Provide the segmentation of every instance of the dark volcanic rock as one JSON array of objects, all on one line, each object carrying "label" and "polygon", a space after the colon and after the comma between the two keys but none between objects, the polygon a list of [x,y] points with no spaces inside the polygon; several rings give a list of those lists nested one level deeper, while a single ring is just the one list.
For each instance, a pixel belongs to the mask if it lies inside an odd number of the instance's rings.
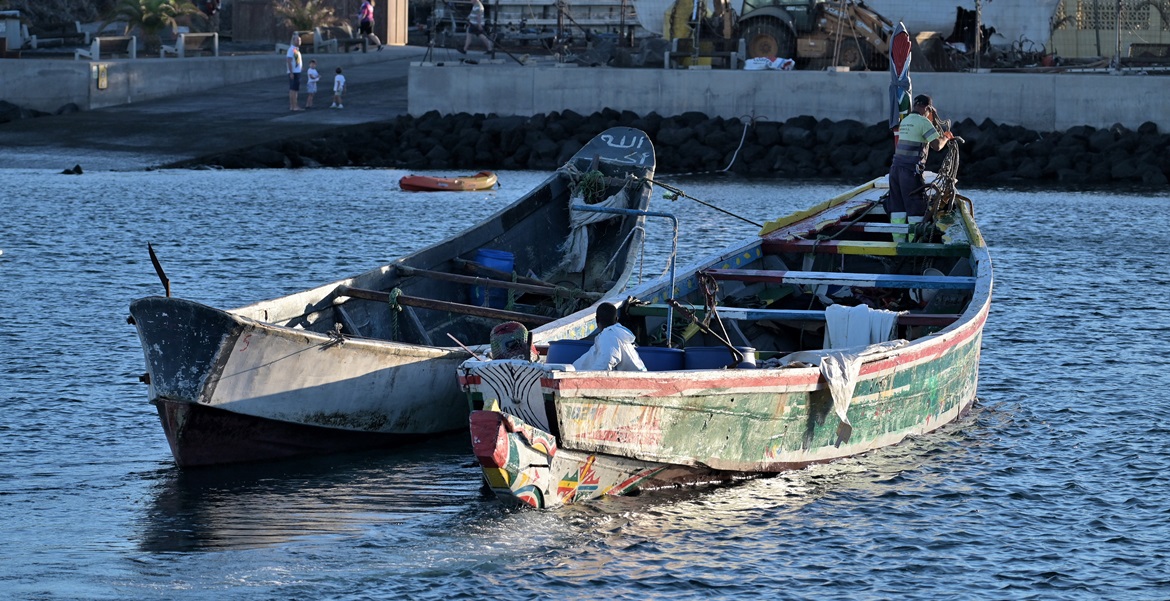
[{"label": "dark volcanic rock", "polygon": [[[868,125],[852,120],[835,122],[806,115],[776,122],[713,118],[694,112],[668,117],[608,109],[587,116],[570,111],[525,117],[462,114],[443,116],[433,111],[420,117],[402,116],[389,122],[344,128],[327,135],[315,134],[311,139],[282,141],[187,162],[183,166],[218,165],[227,168],[376,166],[409,169],[498,169],[555,170],[603,129],[619,125],[640,128],[654,141],[659,175],[724,171],[759,176],[802,178],[819,177],[866,179],[886,174],[892,153],[892,135],[885,120]],[[965,141],[959,144],[959,174],[964,182],[1041,182],[1072,186],[1097,185],[1115,182],[1156,187],[1165,186],[1170,176],[1170,135],[1159,134],[1154,123],[1147,123],[1133,131],[1118,125],[1101,129],[1081,125],[1062,132],[1039,132],[1020,127],[965,119],[952,125],[953,132]],[[927,168],[937,170],[945,153],[932,151]],[[0,102],[0,115],[20,115],[20,108]]]}]

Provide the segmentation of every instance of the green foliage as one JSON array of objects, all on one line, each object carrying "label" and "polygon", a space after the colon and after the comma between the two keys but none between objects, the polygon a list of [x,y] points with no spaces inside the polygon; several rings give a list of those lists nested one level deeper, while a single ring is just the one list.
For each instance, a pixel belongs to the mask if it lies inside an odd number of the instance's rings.
[{"label": "green foliage", "polygon": [[202,14],[191,0],[119,0],[110,16],[103,25],[113,22],[125,22],[127,30],[140,29],[144,37],[144,42],[148,48],[155,47],[160,43],[160,33],[167,29],[173,29],[178,26],[178,20],[184,17]]},{"label": "green foliage", "polygon": [[320,26],[330,26],[336,24],[338,20],[332,7],[326,5],[324,0],[276,0],[274,11],[291,29],[298,31],[308,31]]}]

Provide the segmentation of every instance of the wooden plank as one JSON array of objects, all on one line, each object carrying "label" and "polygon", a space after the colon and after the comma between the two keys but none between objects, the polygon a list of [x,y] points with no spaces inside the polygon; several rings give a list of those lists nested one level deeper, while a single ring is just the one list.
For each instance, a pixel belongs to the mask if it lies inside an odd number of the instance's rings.
[{"label": "wooden plank", "polygon": [[965,257],[970,255],[970,246],[966,244],[919,243],[884,241],[819,240],[783,240],[767,239],[761,242],[765,252],[772,253],[786,252],[843,255],[906,256],[941,257]]},{"label": "wooden plank", "polygon": [[853,232],[879,233],[896,234],[905,234],[909,232],[911,224],[904,223],[860,222],[848,226],[847,230]]},{"label": "wooden plank", "polygon": [[[471,315],[504,321],[515,321],[527,324],[542,325],[552,322],[554,318],[517,312],[452,302],[421,298],[404,295],[399,295],[396,299],[399,305],[410,306],[454,313]],[[337,286],[336,297],[349,297],[385,303],[389,303],[390,295],[386,292],[354,288],[347,286]]]},{"label": "wooden plank", "polygon": [[409,306],[405,306],[403,312],[418,333],[423,344],[430,346],[434,346],[432,340],[413,307]]},{"label": "wooden plank", "polygon": [[779,284],[819,285],[825,284],[871,288],[957,289],[974,289],[976,278],[963,276],[933,276],[890,274],[874,274],[800,271],[716,269],[703,271],[720,281],[760,282]]},{"label": "wooden plank", "polygon": [[483,287],[499,288],[548,297],[562,296],[568,298],[573,296],[590,300],[599,300],[604,294],[570,289],[562,287],[550,287],[542,285],[535,285],[471,276],[419,269],[399,265],[394,267],[400,275],[407,276],[417,276],[437,280]]},{"label": "wooden plank", "polygon": [[350,335],[362,337],[362,333],[343,306],[339,304],[334,306],[334,309],[343,327],[348,331]]},{"label": "wooden plank", "polygon": [[[717,312],[720,318],[728,320],[737,320],[756,321],[760,320],[781,321],[825,321],[825,310],[773,309],[764,309],[729,307],[718,307]],[[898,325],[915,326],[929,325],[934,326],[946,326],[960,318],[959,314],[924,314],[906,313],[898,316]],[[650,304],[626,307],[626,311],[629,315],[665,317],[667,313],[667,304]],[[706,309],[699,307],[687,307],[698,316],[706,313]]]}]

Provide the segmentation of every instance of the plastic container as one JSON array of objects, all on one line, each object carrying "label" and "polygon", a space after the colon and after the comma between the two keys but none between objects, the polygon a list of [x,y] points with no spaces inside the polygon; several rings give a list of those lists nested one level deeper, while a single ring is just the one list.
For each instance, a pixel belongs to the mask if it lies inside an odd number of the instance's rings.
[{"label": "plastic container", "polygon": [[550,341],[546,357],[546,363],[552,363],[565,364],[572,363],[586,353],[593,345],[593,339],[582,340],[570,339]]},{"label": "plastic container", "polygon": [[684,369],[684,349],[657,347],[637,347],[637,351],[648,371],[665,371],[680,370]]},{"label": "plastic container", "polygon": [[[478,249],[472,260],[479,265],[500,271],[511,273],[514,269],[514,256],[512,252],[490,249]],[[502,308],[506,306],[508,290],[501,288],[491,288],[486,291],[486,305],[485,304],[485,291],[483,287],[475,286],[472,290],[472,301],[475,306],[487,306],[494,308]]]},{"label": "plastic container", "polygon": [[[734,358],[730,350],[723,346],[703,346],[701,347],[689,347],[685,349],[685,369],[689,370],[710,369],[720,369],[728,366]],[[756,368],[756,355],[754,347],[738,346],[734,347],[743,354],[743,360],[738,364],[737,368]]]}]

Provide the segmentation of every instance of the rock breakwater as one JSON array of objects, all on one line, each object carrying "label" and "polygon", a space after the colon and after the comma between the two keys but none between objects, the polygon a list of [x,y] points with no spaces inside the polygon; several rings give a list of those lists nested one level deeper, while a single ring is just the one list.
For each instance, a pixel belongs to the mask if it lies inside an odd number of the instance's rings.
[{"label": "rock breakwater", "polygon": [[[781,122],[712,118],[697,112],[667,117],[606,110],[587,116],[567,111],[529,117],[505,117],[477,114],[402,116],[386,122],[339,129],[329,134],[274,142],[176,164],[170,167],[216,166],[226,168],[379,167],[415,170],[473,170],[490,169],[553,170],[566,161],[598,132],[618,125],[643,129],[655,143],[660,175],[725,171],[748,176],[795,178],[870,178],[888,171],[893,140],[885,122],[868,124],[850,120],[832,121],[804,115]],[[978,124],[969,119],[954,123],[951,130],[962,139],[959,177],[967,182],[1056,184],[1063,187],[1108,184],[1154,187],[1165,186],[1170,180],[1170,136],[1159,133],[1155,123],[1145,123],[1134,132],[1118,124],[1105,130],[1082,125],[1063,132],[1039,132],[986,120]],[[942,153],[932,153],[928,168],[936,166]]]}]

